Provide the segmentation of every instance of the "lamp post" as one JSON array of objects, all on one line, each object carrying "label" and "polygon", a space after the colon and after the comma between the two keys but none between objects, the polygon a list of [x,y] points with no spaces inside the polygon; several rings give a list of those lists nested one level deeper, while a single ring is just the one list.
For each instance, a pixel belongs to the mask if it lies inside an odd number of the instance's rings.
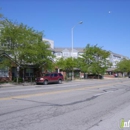
[{"label": "lamp post", "polygon": [[[73,59],[73,42],[74,44],[73,40],[74,42],[73,37],[73,31],[76,25],[77,25],[77,23],[74,27],[73,26],[71,30],[72,36],[72,49],[71,56]],[[82,24],[84,22],[80,21],[78,24]]]},{"label": "lamp post", "polygon": [[[72,27],[71,31],[72,35],[72,48],[71,55],[73,61],[73,40],[74,42],[73,37],[73,31],[77,24],[76,24],[74,27]],[[71,77],[71,81],[74,77],[74,74],[72,69]],[[80,21],[78,24],[82,24],[84,22]]]}]

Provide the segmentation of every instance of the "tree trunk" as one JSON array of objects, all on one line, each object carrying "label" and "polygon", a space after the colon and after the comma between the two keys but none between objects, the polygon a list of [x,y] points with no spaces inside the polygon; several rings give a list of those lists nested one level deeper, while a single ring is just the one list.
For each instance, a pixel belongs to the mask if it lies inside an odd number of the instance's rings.
[{"label": "tree trunk", "polygon": [[23,83],[24,81],[24,68],[23,70]]},{"label": "tree trunk", "polygon": [[19,71],[17,71],[17,85],[19,81],[18,82],[19,78]]}]

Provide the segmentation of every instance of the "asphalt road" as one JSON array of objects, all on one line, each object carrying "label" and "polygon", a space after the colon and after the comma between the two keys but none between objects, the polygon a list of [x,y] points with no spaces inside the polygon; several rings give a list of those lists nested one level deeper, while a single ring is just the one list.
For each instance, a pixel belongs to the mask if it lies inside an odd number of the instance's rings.
[{"label": "asphalt road", "polygon": [[[130,120],[130,78],[122,79],[98,80],[83,80],[79,81],[65,82],[62,84],[38,85],[23,86],[19,86],[0,88],[0,130],[110,130],[110,129],[114,130],[118,130],[122,128],[121,122],[123,118],[126,123]],[[130,130],[129,126],[123,129]]]}]

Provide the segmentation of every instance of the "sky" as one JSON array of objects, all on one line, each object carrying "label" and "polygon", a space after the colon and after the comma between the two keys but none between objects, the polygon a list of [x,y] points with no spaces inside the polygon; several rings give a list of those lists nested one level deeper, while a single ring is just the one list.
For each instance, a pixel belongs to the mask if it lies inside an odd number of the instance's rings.
[{"label": "sky", "polygon": [[[44,38],[49,39],[54,41],[54,47],[70,47],[71,49],[72,43],[72,36],[73,38],[73,47],[79,47],[84,48],[88,44],[92,45],[96,45],[108,51],[111,51],[118,54],[126,56],[130,58],[130,0],[0,0],[0,8],[1,8],[0,12],[6,17],[11,20],[19,22],[29,26],[38,31],[44,31]],[[79,24],[80,20],[84,23]],[[73,31],[73,37],[72,34],[72,29]]]}]

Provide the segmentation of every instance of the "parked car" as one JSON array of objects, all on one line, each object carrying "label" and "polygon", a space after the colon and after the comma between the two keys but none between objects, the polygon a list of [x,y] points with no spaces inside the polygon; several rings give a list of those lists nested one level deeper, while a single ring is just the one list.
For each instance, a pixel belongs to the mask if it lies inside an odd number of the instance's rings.
[{"label": "parked car", "polygon": [[63,79],[63,75],[60,73],[47,73],[43,76],[39,77],[35,79],[37,85],[38,84],[42,84],[47,85],[49,83],[62,83]]}]

